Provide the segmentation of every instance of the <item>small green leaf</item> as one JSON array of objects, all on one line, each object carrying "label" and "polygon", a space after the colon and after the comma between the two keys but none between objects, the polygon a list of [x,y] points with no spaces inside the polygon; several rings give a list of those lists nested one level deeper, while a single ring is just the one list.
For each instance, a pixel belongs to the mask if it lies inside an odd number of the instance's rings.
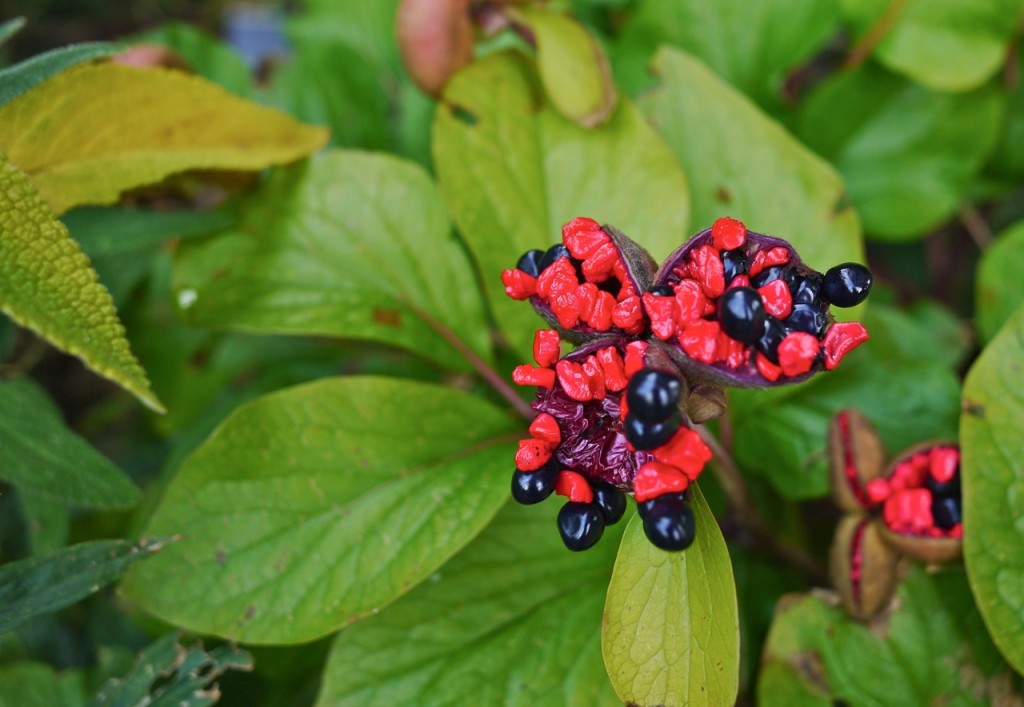
[{"label": "small green leaf", "polygon": [[88,260],[44,201],[29,178],[0,152],[0,308],[17,322],[32,329],[56,346],[82,359],[89,368],[121,385],[153,410],[162,411],[162,407],[151,391],[144,372],[132,354],[109,294],[99,282]]},{"label": "small green leaf", "polygon": [[842,184],[832,168],[807,150],[786,131],[689,54],[663,47],[655,57],[654,68],[660,84],[640,100],[642,110],[666,139],[690,177],[695,228],[709,227],[716,218],[727,215],[743,220],[751,230],[783,237],[794,245],[805,262],[822,271],[840,262],[864,260],[857,216],[843,202]]},{"label": "small green leaf", "polygon": [[492,357],[483,307],[468,259],[451,232],[438,191],[425,172],[411,163],[385,155],[336,150],[297,168],[276,173],[246,201],[240,224],[202,243],[182,249],[176,272],[175,293],[187,321],[193,325],[269,333],[312,334],[367,339],[396,345],[421,354],[449,368],[471,370],[466,356]]},{"label": "small green leaf", "polygon": [[939,93],[917,86],[870,63],[853,71],[841,73],[819,87],[802,106],[798,123],[798,135],[812,148],[835,165],[842,174],[868,234],[883,240],[900,241],[923,237],[927,230],[953,214],[995,143],[1004,112],[1004,98],[990,85],[968,94]]},{"label": "small green leaf", "polygon": [[621,532],[622,524],[607,529],[598,546],[584,553],[569,553],[558,537],[555,516],[559,504],[553,499],[542,506],[507,505],[475,541],[411,593],[381,613],[343,631],[336,637],[324,676],[318,706],[347,704],[441,704],[566,705],[618,705],[605,674],[600,655],[601,613],[611,565]]},{"label": "small green leaf", "polygon": [[322,636],[378,611],[425,579],[483,528],[505,500],[516,426],[504,412],[471,395],[443,387],[386,378],[326,379],[272,394],[240,407],[184,464],[168,488],[150,524],[149,533],[185,533],[186,538],[128,575],[122,590],[145,609],[178,626],[253,643],[296,643]]},{"label": "small green leaf", "polygon": [[727,705],[736,702],[739,674],[739,630],[735,583],[727,547],[716,521],[698,487],[693,487],[692,504],[696,521],[696,542],[683,552],[665,552],[653,546],[644,533],[640,516],[633,516],[626,530],[608,589],[602,642],[605,664],[615,692],[623,702],[642,705]]},{"label": "small green leaf", "polygon": [[[52,77],[78,64],[116,53],[119,48],[116,44],[95,42],[67,46],[44,53],[0,71],[0,105],[1,107]],[[0,150],[5,146],[0,140]]]},{"label": "small green leaf", "polygon": [[81,707],[86,701],[85,675],[83,670],[67,670],[59,673],[47,664],[32,662],[19,662],[0,667],[0,707]]},{"label": "small green leaf", "polygon": [[984,351],[969,371],[965,384],[960,428],[961,460],[964,506],[964,552],[968,573],[980,610],[997,645],[1016,670],[1024,672],[1024,527],[1019,519],[1024,518],[1024,438],[1021,434],[1020,422],[1024,417],[1024,392],[1020,383],[1024,370],[1024,306],[1020,306]]},{"label": "small green leaf", "polygon": [[69,547],[47,556],[27,559],[0,565],[0,634],[37,616],[67,607],[90,595],[121,576],[131,565],[161,550],[167,542],[166,537],[133,542],[125,540],[105,540],[83,543]]},{"label": "small green leaf", "polygon": [[450,81],[434,122],[434,157],[448,209],[477,260],[488,298],[500,327],[522,356],[529,351],[533,331],[541,322],[528,305],[507,298],[499,276],[503,269],[513,267],[524,250],[546,247],[561,240],[561,226],[576,216],[586,216],[617,227],[649,250],[655,258],[663,258],[686,238],[689,208],[685,177],[662,140],[650,129],[632,103],[623,100],[609,121],[598,129],[585,129],[562,117],[544,98],[533,65],[510,51],[491,55],[463,70]]},{"label": "small green leaf", "polygon": [[1021,279],[1021,274],[1024,270],[1024,221],[1020,221],[999,235],[996,243],[983,254],[978,266],[976,282],[976,319],[980,335],[985,342],[991,340],[1024,300],[1024,283]]},{"label": "small green leaf", "polygon": [[905,74],[916,82],[938,91],[956,92],[977,88],[997,71],[1007,51],[1007,45],[1017,26],[1021,13],[1021,0],[902,0],[897,3],[886,0],[840,0],[843,14],[852,26],[856,41],[860,41],[863,35],[885,29],[872,55],[892,70]]},{"label": "small green leaf", "polygon": [[0,24],[0,48],[11,37],[19,31],[25,26],[26,22],[25,17],[16,17],[1,23]]}]

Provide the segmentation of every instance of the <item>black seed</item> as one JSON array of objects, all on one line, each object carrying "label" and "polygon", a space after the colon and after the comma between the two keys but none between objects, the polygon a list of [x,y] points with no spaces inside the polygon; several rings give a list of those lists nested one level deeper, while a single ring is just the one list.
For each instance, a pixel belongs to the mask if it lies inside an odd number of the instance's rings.
[{"label": "black seed", "polygon": [[561,257],[571,258],[570,252],[564,244],[556,244],[548,249],[540,260],[538,265],[540,273]]},{"label": "black seed", "polygon": [[512,496],[517,502],[527,505],[538,503],[546,499],[553,492],[560,466],[553,456],[546,465],[533,472],[526,472],[516,469],[513,475],[511,485]]},{"label": "black seed", "polygon": [[621,519],[626,509],[626,497],[622,490],[610,484],[599,481],[592,481],[591,484],[594,498],[592,503],[601,510],[606,525],[613,525]]},{"label": "black seed", "polygon": [[947,482],[939,482],[930,473],[926,475],[924,484],[927,489],[932,492],[934,498],[952,498],[959,499],[961,495],[961,485],[959,473],[955,475]]},{"label": "black seed", "polygon": [[574,502],[568,502],[559,511],[557,520],[560,534],[564,543],[569,550],[576,551],[586,550],[596,544],[603,534],[605,523],[602,512],[593,504]]},{"label": "black seed", "polygon": [[671,286],[667,285],[659,285],[650,288],[649,293],[657,296],[674,296],[674,291]]},{"label": "black seed", "polygon": [[748,270],[748,262],[745,254],[742,249],[722,251],[721,256],[724,269],[724,278],[727,285],[737,276],[746,274]]},{"label": "black seed", "polygon": [[805,304],[794,304],[791,314],[784,322],[787,328],[792,331],[797,331],[809,333],[817,336],[826,323],[824,314],[817,306]]},{"label": "black seed", "polygon": [[673,494],[654,499],[643,520],[644,531],[650,541],[656,546],[664,550],[673,551],[682,550],[690,546],[695,538],[696,527],[693,512],[689,505],[680,501]]},{"label": "black seed", "polygon": [[755,288],[759,288],[775,280],[786,277],[789,267],[786,265],[776,265],[764,269],[755,276],[751,278],[751,285]]},{"label": "black seed", "polygon": [[[617,298],[622,285],[618,278],[613,276],[605,280],[597,285],[599,290],[605,291]],[[578,275],[581,280],[585,279],[582,273],[582,269],[578,267]]]},{"label": "black seed", "polygon": [[806,277],[798,276],[795,277],[790,287],[792,298],[794,304],[819,304],[819,299],[822,288],[822,279],[820,275],[814,274]]},{"label": "black seed", "polygon": [[679,378],[669,372],[653,369],[642,369],[632,376],[628,384],[626,395],[630,413],[639,419],[648,422],[660,422],[666,420],[675,413],[682,393],[682,387]]},{"label": "black seed", "polygon": [[649,450],[657,448],[669,440],[679,428],[681,421],[678,411],[666,420],[659,422],[646,422],[634,416],[631,410],[624,422],[624,432],[628,441],[638,450]]},{"label": "black seed", "polygon": [[541,270],[540,265],[541,260],[545,255],[544,251],[538,249],[534,249],[528,251],[521,256],[516,264],[516,268],[534,277],[538,276]]},{"label": "black seed", "polygon": [[685,492],[678,493],[669,493],[641,502],[637,502],[637,509],[640,516],[645,519],[651,514],[653,508],[657,508],[660,502],[663,504],[671,499],[675,499],[681,506],[685,501]]},{"label": "black seed", "polygon": [[962,520],[962,512],[961,503],[958,498],[945,497],[947,498],[933,498],[931,509],[935,525],[945,530],[951,529]]},{"label": "black seed", "polygon": [[766,315],[762,299],[756,290],[746,287],[739,287],[724,291],[719,300],[718,318],[723,331],[732,338],[744,344],[752,344],[759,339],[765,327]]},{"label": "black seed", "polygon": [[855,263],[845,263],[831,268],[825,273],[823,284],[824,297],[832,304],[839,307],[852,307],[862,302],[869,294],[872,283],[872,276],[869,270],[865,266]]},{"label": "black seed", "polygon": [[778,364],[778,346],[789,332],[781,321],[768,315],[765,322],[765,326],[760,337],[754,344],[757,351],[764,355],[773,363]]}]

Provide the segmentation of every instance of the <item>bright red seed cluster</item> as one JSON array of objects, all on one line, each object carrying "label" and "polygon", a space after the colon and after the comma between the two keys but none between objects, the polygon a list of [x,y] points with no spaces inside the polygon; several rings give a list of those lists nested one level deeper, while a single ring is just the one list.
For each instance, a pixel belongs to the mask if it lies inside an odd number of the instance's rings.
[{"label": "bright red seed cluster", "polygon": [[[871,480],[866,490],[871,503],[882,506],[882,516],[887,526],[899,533],[932,537],[962,537],[962,522],[942,522],[934,512],[935,504],[942,501],[944,497],[953,498],[950,494],[944,494],[939,490],[958,483],[959,465],[959,449],[951,446],[938,446],[916,453],[895,464],[890,477]],[[959,492],[952,505],[959,516]],[[940,527],[944,524],[951,527]]]}]

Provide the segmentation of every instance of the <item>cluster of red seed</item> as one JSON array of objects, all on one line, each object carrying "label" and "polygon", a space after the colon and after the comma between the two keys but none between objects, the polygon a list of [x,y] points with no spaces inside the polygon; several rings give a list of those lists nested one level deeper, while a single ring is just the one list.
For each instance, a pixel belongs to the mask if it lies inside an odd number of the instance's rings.
[{"label": "cluster of red seed", "polygon": [[[867,484],[866,491],[870,504],[875,506],[882,505],[882,516],[887,526],[898,533],[933,537],[962,537],[962,524],[959,520],[959,493],[954,498],[937,490],[951,487],[958,482],[959,464],[959,449],[951,446],[937,446],[916,453],[894,465],[890,477],[874,479]],[[953,509],[956,515],[950,519],[948,512],[941,518],[936,518],[935,505],[948,497],[954,501]]]}]

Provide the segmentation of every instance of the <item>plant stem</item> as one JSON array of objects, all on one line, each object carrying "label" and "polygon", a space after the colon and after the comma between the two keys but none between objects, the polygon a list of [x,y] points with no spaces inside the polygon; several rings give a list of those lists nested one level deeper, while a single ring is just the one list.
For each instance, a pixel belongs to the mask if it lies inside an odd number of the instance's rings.
[{"label": "plant stem", "polygon": [[887,7],[863,36],[851,49],[842,65],[842,69],[853,69],[859,66],[868,58],[875,48],[889,33],[907,4],[907,0],[890,0]]},{"label": "plant stem", "polygon": [[966,231],[981,251],[988,249],[992,245],[994,238],[990,228],[987,223],[977,210],[972,205],[964,205],[959,212],[959,218]]}]

